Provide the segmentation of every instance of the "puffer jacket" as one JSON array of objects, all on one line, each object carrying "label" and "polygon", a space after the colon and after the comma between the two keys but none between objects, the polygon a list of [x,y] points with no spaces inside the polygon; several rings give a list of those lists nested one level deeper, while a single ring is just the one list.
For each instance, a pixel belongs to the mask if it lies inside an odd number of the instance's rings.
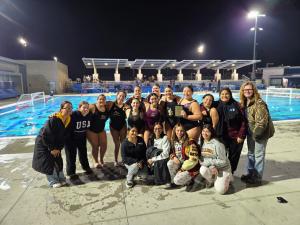
[{"label": "puffer jacket", "polygon": [[253,138],[255,141],[260,140],[264,140],[268,139],[273,136],[274,132],[274,128],[271,118],[269,121],[270,115],[269,117],[269,112],[266,103],[261,99],[260,99],[256,101],[251,101],[249,105],[248,105],[246,109],[247,111],[246,116],[247,114],[248,126],[249,128]]}]

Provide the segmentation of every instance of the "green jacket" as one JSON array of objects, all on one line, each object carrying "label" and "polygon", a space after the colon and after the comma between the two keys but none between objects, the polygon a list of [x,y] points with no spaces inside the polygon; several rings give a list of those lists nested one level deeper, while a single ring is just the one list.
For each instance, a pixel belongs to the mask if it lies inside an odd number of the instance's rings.
[{"label": "green jacket", "polygon": [[252,134],[252,136],[255,141],[268,139],[273,136],[275,131],[273,123],[269,114],[269,111],[266,103],[261,99],[260,99],[255,102],[256,101],[251,101],[250,103],[247,107],[247,115],[248,125],[250,130]]}]

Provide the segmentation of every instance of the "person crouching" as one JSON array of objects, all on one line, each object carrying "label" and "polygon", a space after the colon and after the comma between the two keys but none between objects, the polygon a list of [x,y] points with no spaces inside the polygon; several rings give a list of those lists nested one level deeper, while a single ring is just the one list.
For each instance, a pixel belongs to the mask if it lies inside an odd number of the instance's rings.
[{"label": "person crouching", "polygon": [[61,151],[63,148],[67,137],[70,133],[70,125],[72,109],[72,104],[68,101],[61,102],[60,111],[56,113],[47,120],[45,124],[41,129],[37,137],[36,136],[33,158],[32,164],[32,168],[41,173],[46,174],[48,182],[50,187],[57,188],[66,185],[66,179],[63,172],[63,162],[61,154]]}]

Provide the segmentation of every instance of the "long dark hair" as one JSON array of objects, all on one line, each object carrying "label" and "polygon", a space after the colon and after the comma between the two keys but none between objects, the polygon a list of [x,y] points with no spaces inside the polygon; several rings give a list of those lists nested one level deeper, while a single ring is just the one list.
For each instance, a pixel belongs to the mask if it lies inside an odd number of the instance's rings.
[{"label": "long dark hair", "polygon": [[[153,132],[150,136],[149,140],[147,144],[148,148],[149,146],[153,146],[154,145],[154,141],[156,138],[156,136]],[[155,122],[154,127],[158,125],[161,126],[162,130],[163,128],[163,127],[162,123],[158,122]],[[165,135],[163,129],[162,132],[160,136],[160,138],[163,138]]]},{"label": "long dark hair", "polygon": [[[205,124],[204,126],[203,124],[202,131],[205,129],[208,129],[211,133],[211,135],[210,140],[214,138],[216,138],[216,134],[215,130],[211,124]],[[201,150],[204,143],[204,139],[201,133],[200,141],[201,140],[200,144]]]}]

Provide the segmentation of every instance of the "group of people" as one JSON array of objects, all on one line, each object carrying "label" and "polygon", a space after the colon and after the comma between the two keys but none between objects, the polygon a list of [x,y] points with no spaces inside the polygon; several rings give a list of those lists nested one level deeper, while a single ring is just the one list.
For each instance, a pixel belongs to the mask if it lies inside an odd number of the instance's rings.
[{"label": "group of people", "polygon": [[[105,166],[104,158],[107,148],[107,137],[105,129],[106,120],[110,119],[110,131],[114,144],[114,166],[125,166],[128,171],[126,179],[126,185],[129,189],[134,186],[134,177],[141,171],[146,174],[152,174],[156,184],[166,184],[169,189],[178,186],[187,186],[187,191],[195,191],[202,187],[214,186],[218,193],[223,194],[227,192],[230,184],[233,180],[233,175],[237,168],[244,141],[247,137],[248,153],[247,173],[241,177],[242,181],[251,184],[261,184],[264,168],[266,147],[268,140],[274,133],[274,127],[266,104],[261,98],[255,85],[251,82],[245,82],[240,89],[240,103],[235,100],[230,89],[225,87],[219,91],[219,100],[215,101],[213,95],[205,94],[200,105],[193,97],[193,88],[187,85],[183,90],[183,97],[175,96],[171,86],[167,86],[162,95],[159,85],[155,84],[150,95],[143,99],[140,86],[135,86],[133,96],[126,101],[126,92],[122,91],[117,92],[115,101],[107,101],[104,94],[99,95],[96,103],[92,104],[82,101],[79,105],[77,110],[72,112],[72,103],[67,101],[62,102],[59,112],[51,115],[44,126],[40,131],[36,139],[33,160],[33,168],[39,172],[46,174],[50,187],[60,187],[66,184],[66,179],[63,172],[63,162],[60,151],[64,148],[66,153],[66,172],[70,179],[78,179],[76,172],[76,161],[77,149],[82,168],[88,175],[93,173],[88,161],[86,144],[88,140],[92,147],[93,168],[101,168]],[[121,151],[122,161],[118,159],[120,147]]]}]

